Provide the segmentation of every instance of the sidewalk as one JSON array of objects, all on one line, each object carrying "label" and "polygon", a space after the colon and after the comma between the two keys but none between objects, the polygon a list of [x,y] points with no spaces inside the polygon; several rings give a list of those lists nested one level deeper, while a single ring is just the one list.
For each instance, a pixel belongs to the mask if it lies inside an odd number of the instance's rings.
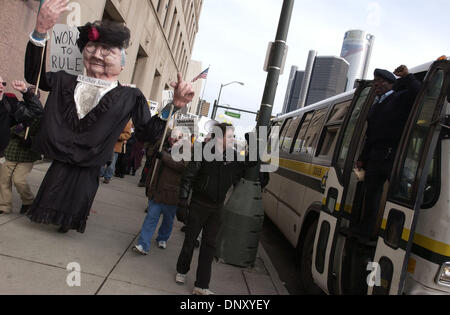
[{"label": "sidewalk", "polygon": [[[190,295],[194,285],[198,254],[198,248],[194,256],[192,266],[185,285],[181,287],[174,282],[176,262],[184,239],[184,233],[180,232],[181,224],[176,222],[167,250],[162,250],[154,246],[154,239],[149,256],[138,256],[130,249],[135,243],[145,216],[144,210],[147,204],[143,188],[137,188],[138,177],[127,176],[124,180],[115,178],[109,185],[101,184],[94,203],[85,234],[80,234],[74,231],[61,235],[56,232],[59,227],[34,224],[26,217],[17,215],[21,204],[18,194],[14,191],[14,214],[0,216],[0,294],[89,295]],[[255,267],[251,269],[241,268],[215,262],[210,289],[220,295],[269,295],[288,294],[261,245]],[[72,270],[68,271],[67,266],[74,261],[81,266],[81,287],[68,287],[66,280]],[[28,178],[35,194],[50,164],[38,164]]]}]

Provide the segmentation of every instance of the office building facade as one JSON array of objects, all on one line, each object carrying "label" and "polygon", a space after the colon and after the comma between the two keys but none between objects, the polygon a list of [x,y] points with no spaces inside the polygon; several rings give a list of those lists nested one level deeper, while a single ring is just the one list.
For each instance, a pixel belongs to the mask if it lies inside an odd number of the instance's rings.
[{"label": "office building facade", "polygon": [[[126,50],[127,62],[125,69],[119,77],[121,83],[136,85],[148,99],[160,103],[162,102],[162,91],[170,88],[169,83],[177,79],[177,73],[181,72],[186,80],[193,79],[186,77],[197,32],[199,28],[199,21],[203,0],[94,0],[75,0],[70,2],[73,10],[62,17],[58,23],[65,24],[70,20],[76,20],[81,25],[90,22],[107,19],[125,24],[131,31],[131,38],[130,47]],[[3,33],[0,39],[0,72],[5,80],[10,81],[17,79],[23,79],[25,49],[28,37],[34,28],[39,5],[39,1],[20,1],[0,0],[0,6],[3,12],[9,12],[0,19],[0,27]]]}]

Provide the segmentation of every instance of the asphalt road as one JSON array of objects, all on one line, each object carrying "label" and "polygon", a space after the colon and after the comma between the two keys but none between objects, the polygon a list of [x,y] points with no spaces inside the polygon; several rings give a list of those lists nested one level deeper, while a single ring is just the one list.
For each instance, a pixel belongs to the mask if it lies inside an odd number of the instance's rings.
[{"label": "asphalt road", "polygon": [[266,215],[264,222],[262,235],[260,241],[278,273],[280,279],[284,284],[290,295],[301,295],[305,293],[299,285],[300,273],[296,263],[296,251],[284,236]]}]

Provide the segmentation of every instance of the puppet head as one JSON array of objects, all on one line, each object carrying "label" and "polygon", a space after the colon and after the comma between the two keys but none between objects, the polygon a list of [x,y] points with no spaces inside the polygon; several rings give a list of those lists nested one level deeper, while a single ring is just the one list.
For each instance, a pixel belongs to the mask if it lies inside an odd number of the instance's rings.
[{"label": "puppet head", "polygon": [[88,76],[110,81],[115,81],[125,66],[125,49],[129,47],[130,37],[130,30],[122,24],[109,21],[98,21],[93,23],[88,23],[84,26],[79,28],[80,36],[77,42],[78,47],[83,54],[83,60]]}]

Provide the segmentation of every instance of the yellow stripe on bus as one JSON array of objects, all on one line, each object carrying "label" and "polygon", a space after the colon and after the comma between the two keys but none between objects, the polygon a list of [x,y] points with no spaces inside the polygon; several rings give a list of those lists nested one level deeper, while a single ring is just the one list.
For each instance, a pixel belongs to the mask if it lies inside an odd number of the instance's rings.
[{"label": "yellow stripe on bus", "polygon": [[[414,237],[413,243],[421,247],[431,251],[440,255],[450,257],[450,245],[430,238],[420,234],[416,233]],[[408,243],[411,231],[409,229],[403,228],[402,239]],[[386,231],[387,220],[383,219],[381,228]]]},{"label": "yellow stripe on bus", "polygon": [[[293,160],[279,158],[279,166],[306,175],[317,178],[322,180],[323,178],[329,170],[329,167],[326,167],[309,163],[301,162]],[[414,237],[413,243],[426,249],[443,256],[450,257],[450,245],[445,243],[440,242],[427,237],[416,233]],[[402,239],[408,243],[411,232],[410,230],[405,228],[402,233]],[[351,205],[346,205],[343,210],[348,213],[351,213]],[[386,230],[387,221],[383,219],[382,225],[381,229]],[[337,203],[335,209],[336,213],[340,211],[341,204]],[[326,203],[326,198],[323,198],[322,203],[325,207]]]},{"label": "yellow stripe on bus", "polygon": [[319,179],[322,180],[329,170],[329,167],[326,167],[298,161],[280,158],[279,161],[279,166],[293,171],[301,173],[305,175],[311,176]]}]

